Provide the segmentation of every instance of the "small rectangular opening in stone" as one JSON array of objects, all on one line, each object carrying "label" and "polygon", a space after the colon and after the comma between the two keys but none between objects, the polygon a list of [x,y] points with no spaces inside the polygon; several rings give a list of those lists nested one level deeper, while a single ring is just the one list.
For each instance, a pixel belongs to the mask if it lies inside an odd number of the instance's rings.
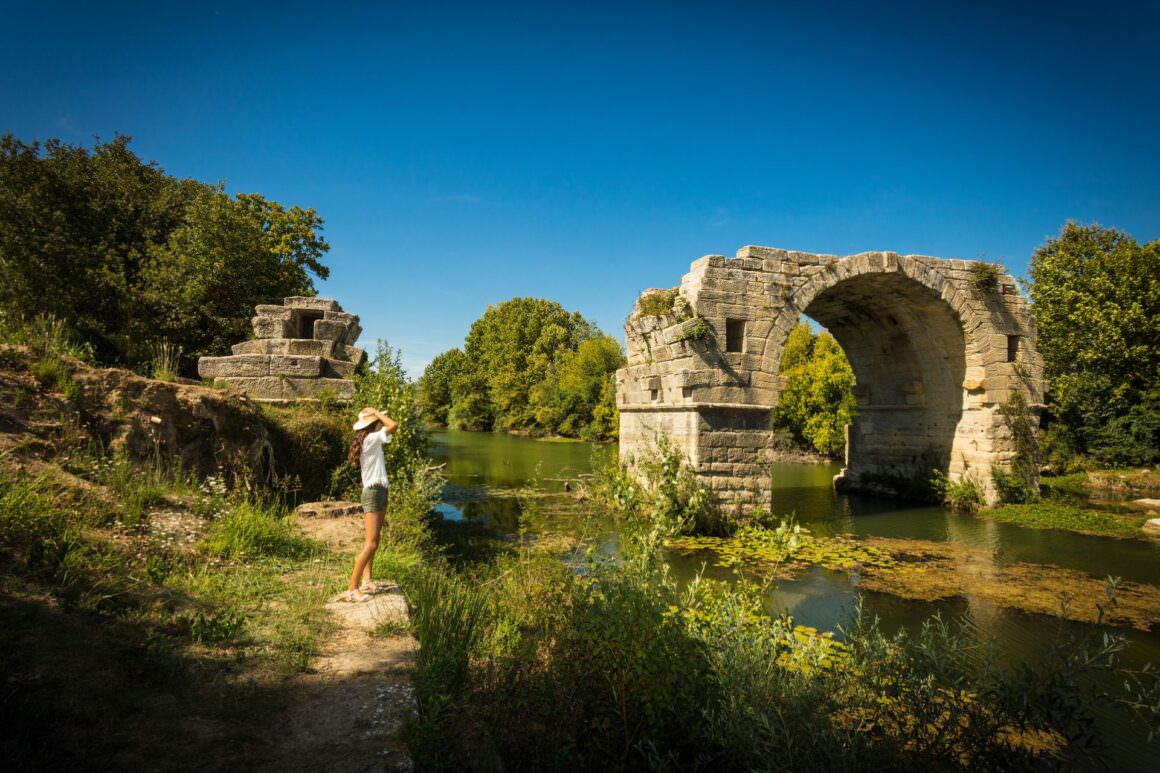
[{"label": "small rectangular opening in stone", "polygon": [[745,352],[745,319],[725,319],[725,352]]},{"label": "small rectangular opening in stone", "polygon": [[293,333],[292,337],[296,339],[312,339],[314,334],[314,323],[324,318],[324,312],[319,310],[295,309],[293,312]]},{"label": "small rectangular opening in stone", "polygon": [[744,349],[745,335],[745,320],[735,319],[726,319],[726,352],[742,352]]},{"label": "small rectangular opening in stone", "polygon": [[693,388],[689,386],[682,386],[682,397],[689,400],[693,395]]},{"label": "small rectangular opening in stone", "polygon": [[1019,335],[1007,335],[1007,362],[1015,362],[1017,359],[1019,348]]},{"label": "small rectangular opening in stone", "polygon": [[658,402],[659,398],[659,394],[660,390],[658,389],[651,389],[650,392],[650,398],[653,403]]}]

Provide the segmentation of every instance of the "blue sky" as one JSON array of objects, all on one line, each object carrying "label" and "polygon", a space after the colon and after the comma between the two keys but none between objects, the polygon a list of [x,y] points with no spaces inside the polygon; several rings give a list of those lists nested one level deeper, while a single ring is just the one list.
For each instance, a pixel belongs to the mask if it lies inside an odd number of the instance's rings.
[{"label": "blue sky", "polygon": [[756,244],[844,255],[871,249],[999,261],[1021,275],[1032,252],[1069,219],[1117,227],[1146,242],[1160,234],[1160,2],[803,2],[365,3],[43,3],[0,1],[0,129],[27,141],[55,137],[81,145],[127,133],[137,154],[170,172],[318,210],[326,221],[331,278],[317,288],[363,318],[363,345],[386,337],[415,376],[435,354],[458,345],[486,306],[520,295],[554,299],[622,339],[624,319],[642,288],[675,286],[693,259]]}]

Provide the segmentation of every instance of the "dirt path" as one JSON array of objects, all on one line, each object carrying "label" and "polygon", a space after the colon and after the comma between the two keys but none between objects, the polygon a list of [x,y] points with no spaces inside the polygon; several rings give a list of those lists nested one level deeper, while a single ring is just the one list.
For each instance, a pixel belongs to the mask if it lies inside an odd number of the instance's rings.
[{"label": "dirt path", "polygon": [[[407,609],[401,591],[395,589],[375,594],[368,603],[351,603],[332,600],[326,607],[337,623],[308,672],[296,678],[290,687],[293,696],[277,732],[285,740],[275,743],[278,753],[264,769],[352,772],[359,771],[410,771],[415,767],[405,746],[397,736],[402,725],[416,710],[409,675],[418,644],[406,629]],[[362,543],[362,515],[314,516],[299,515],[299,523],[310,537],[326,541],[333,550],[350,550]],[[388,633],[375,633],[385,627]]]}]

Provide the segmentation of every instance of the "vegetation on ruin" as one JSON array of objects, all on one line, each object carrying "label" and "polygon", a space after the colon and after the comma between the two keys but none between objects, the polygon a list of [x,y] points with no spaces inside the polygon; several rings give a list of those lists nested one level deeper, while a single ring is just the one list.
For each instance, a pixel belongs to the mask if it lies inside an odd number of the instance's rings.
[{"label": "vegetation on ruin", "polygon": [[578,313],[565,311],[558,303],[541,299],[516,298],[489,307],[471,327],[461,354],[458,349],[441,354],[428,366],[419,382],[421,402],[428,415],[455,428],[475,430],[524,431],[540,435],[555,435],[597,440],[616,438],[619,420],[615,403],[615,372],[625,361],[618,341],[602,333]]},{"label": "vegetation on ruin", "polygon": [[1042,435],[1043,459],[1060,473],[1101,466],[1148,466],[1160,461],[1160,306],[1160,239],[1141,245],[1130,236],[1115,229],[1067,223],[1058,236],[1036,250],[1029,265],[1027,289],[1038,324],[1037,349],[1044,358],[1045,375],[1051,386]]},{"label": "vegetation on ruin", "polygon": [[656,290],[642,295],[637,301],[636,308],[639,315],[661,317],[672,314],[674,310],[674,302],[679,294],[679,288],[673,288],[666,290]]},{"label": "vegetation on ruin", "polygon": [[220,186],[169,176],[157,164],[144,162],[129,149],[129,138],[123,136],[88,148],[54,140],[26,143],[9,134],[0,138],[0,317],[10,325],[29,324],[39,316],[48,316],[62,323],[100,363],[127,365],[143,372],[153,369],[159,345],[169,345],[180,375],[194,376],[198,355],[221,354],[247,336],[255,304],[280,302],[284,296],[315,294],[312,276],[325,279],[329,271],[320,260],[329,247],[321,234],[323,221],[314,210],[283,206],[256,194],[227,195]]},{"label": "vegetation on ruin", "polygon": [[984,297],[999,290],[1001,280],[1006,271],[1001,264],[977,261],[970,264],[971,286],[980,297]]}]

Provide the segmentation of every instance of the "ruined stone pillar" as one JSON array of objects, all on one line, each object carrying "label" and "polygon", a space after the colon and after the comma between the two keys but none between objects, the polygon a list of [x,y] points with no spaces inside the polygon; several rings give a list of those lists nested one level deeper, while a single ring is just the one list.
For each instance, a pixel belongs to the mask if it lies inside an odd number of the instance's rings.
[{"label": "ruined stone pillar", "polygon": [[280,305],[257,305],[252,323],[255,338],[232,346],[232,356],[199,357],[198,372],[202,378],[215,380],[245,393],[252,399],[264,402],[283,402],[314,399],[325,393],[340,401],[348,401],[354,397],[354,375],[356,368],[366,360],[366,352],[354,346],[361,332],[358,316],[344,312],[335,300],[312,297],[287,297]]}]

